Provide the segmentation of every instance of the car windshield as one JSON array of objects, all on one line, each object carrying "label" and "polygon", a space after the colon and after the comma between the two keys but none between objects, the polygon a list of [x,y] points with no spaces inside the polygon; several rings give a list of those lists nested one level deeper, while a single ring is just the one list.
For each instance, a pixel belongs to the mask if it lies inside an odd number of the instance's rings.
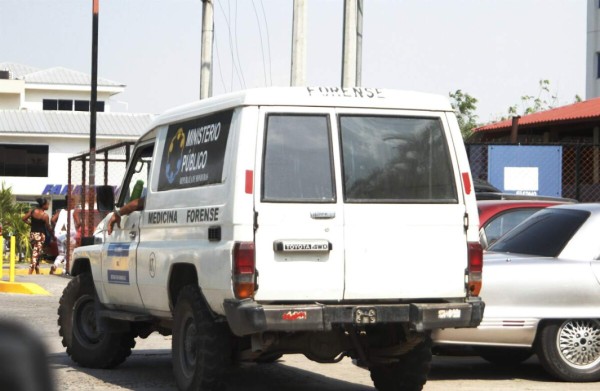
[{"label": "car windshield", "polygon": [[590,215],[587,211],[578,210],[556,209],[551,208],[540,211],[501,238],[489,248],[489,251],[509,253],[515,253],[551,257],[557,257],[566,245]]}]

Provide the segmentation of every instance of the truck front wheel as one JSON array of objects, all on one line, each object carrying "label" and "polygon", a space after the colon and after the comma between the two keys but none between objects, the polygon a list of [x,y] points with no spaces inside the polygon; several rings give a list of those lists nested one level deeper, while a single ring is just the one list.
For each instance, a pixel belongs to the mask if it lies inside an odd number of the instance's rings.
[{"label": "truck front wheel", "polygon": [[71,280],[64,290],[59,302],[58,317],[59,334],[62,338],[62,345],[66,347],[67,353],[75,362],[84,367],[95,368],[112,368],[122,363],[131,354],[131,350],[135,345],[135,337],[132,332],[122,332],[112,333],[98,330],[96,309],[97,299],[95,292],[93,280],[90,273],[82,273]]},{"label": "truck front wheel", "polygon": [[407,353],[400,356],[396,362],[375,365],[369,368],[372,379],[376,389],[379,391],[420,391],[426,383],[430,368],[430,364],[432,359],[431,348],[431,340],[428,336],[424,341],[419,344]]},{"label": "truck front wheel", "polygon": [[182,390],[194,390],[211,391],[223,388],[223,376],[231,361],[230,337],[227,325],[223,322],[216,322],[207,308],[202,297],[200,290],[195,285],[188,285],[181,290],[175,307],[172,346],[172,355],[174,374],[178,388]]}]

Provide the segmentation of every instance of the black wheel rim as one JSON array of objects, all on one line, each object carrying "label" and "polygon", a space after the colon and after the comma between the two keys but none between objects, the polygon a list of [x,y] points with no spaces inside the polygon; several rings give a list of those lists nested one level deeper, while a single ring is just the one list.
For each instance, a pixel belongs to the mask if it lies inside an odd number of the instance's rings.
[{"label": "black wheel rim", "polygon": [[197,329],[193,317],[188,317],[183,325],[182,332],[180,356],[181,357],[182,369],[186,377],[192,377],[195,371],[197,356],[197,348],[196,344],[197,340]]},{"label": "black wheel rim", "polygon": [[569,320],[564,322],[559,329],[556,342],[559,354],[563,361],[572,367],[579,369],[585,369],[596,366],[600,363],[600,323],[596,320],[583,319],[581,320]]},{"label": "black wheel rim", "polygon": [[90,295],[84,295],[77,300],[74,305],[73,328],[75,336],[80,343],[87,345],[94,345],[101,341],[101,334],[97,326],[95,307],[95,299]]}]

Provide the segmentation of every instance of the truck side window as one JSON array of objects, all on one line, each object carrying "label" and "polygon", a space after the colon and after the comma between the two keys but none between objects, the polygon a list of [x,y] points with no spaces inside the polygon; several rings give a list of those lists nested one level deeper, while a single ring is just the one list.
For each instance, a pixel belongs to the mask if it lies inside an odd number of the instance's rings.
[{"label": "truck side window", "polygon": [[123,205],[136,198],[145,197],[146,193],[146,187],[149,181],[150,169],[154,147],[153,143],[137,149],[130,165],[126,180],[121,190],[119,205]]},{"label": "truck side window", "polygon": [[267,119],[264,154],[262,197],[264,201],[281,202],[335,202],[331,145],[328,115],[271,114]]}]

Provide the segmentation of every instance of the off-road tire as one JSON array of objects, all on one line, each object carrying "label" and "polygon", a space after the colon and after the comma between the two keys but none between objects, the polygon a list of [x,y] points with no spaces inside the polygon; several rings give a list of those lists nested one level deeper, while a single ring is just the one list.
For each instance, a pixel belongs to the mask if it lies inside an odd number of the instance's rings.
[{"label": "off-road tire", "polygon": [[432,358],[431,348],[432,344],[431,340],[428,336],[423,342],[407,353],[399,357],[397,362],[373,366],[369,368],[372,380],[377,390],[382,391],[421,391],[426,381],[430,370],[430,366]]},{"label": "off-road tire", "polygon": [[484,346],[480,346],[475,349],[478,354],[484,359],[489,362],[499,366],[514,366],[519,364],[528,359],[533,355],[533,351],[531,349],[523,348],[517,348]]},{"label": "off-road tire", "polygon": [[188,285],[181,289],[175,308],[172,343],[172,357],[174,374],[179,390],[214,391],[224,389],[224,375],[231,363],[231,341],[228,326],[223,322],[216,322],[206,305],[199,288],[193,285]]},{"label": "off-road tire", "polygon": [[135,345],[135,335],[131,332],[120,332],[116,333],[100,332],[97,327],[96,316],[97,298],[91,273],[83,273],[73,278],[65,288],[59,302],[58,317],[59,334],[62,338],[62,343],[71,359],[83,367],[105,369],[114,367],[122,363],[131,354],[131,350]]},{"label": "off-road tire", "polygon": [[271,354],[266,354],[259,357],[254,360],[256,363],[261,364],[270,364],[275,362],[280,359],[283,355],[284,354],[278,353],[269,353]]},{"label": "off-road tire", "polygon": [[545,370],[558,379],[569,382],[592,382],[600,380],[600,319],[571,319],[546,324],[542,327],[537,344],[537,355]]}]

